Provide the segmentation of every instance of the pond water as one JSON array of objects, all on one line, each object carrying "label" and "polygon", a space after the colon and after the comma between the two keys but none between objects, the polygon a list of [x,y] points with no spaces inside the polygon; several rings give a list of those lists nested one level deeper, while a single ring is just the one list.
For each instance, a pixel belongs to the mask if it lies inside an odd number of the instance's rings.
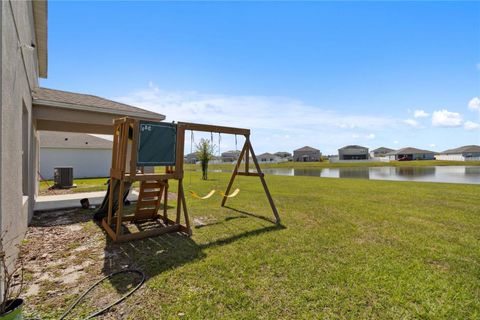
[{"label": "pond water", "polygon": [[[299,169],[287,168],[269,168],[263,169],[264,173],[268,175],[303,176],[310,176],[332,178],[348,178],[378,180],[409,181],[434,182],[455,183],[480,184],[480,166],[427,166],[423,167],[352,167],[330,168],[303,168]],[[223,172],[232,172],[228,170],[220,170]]]}]

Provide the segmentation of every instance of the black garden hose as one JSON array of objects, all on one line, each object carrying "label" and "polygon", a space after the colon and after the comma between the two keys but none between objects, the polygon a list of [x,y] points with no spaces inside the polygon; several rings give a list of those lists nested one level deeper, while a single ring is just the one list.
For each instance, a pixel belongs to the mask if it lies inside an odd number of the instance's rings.
[{"label": "black garden hose", "polygon": [[91,319],[100,315],[121,302],[136,291],[136,290],[140,288],[145,281],[146,277],[142,271],[134,269],[126,269],[128,270],[123,270],[111,273],[99,280],[95,283],[88,289],[78,298],[74,301],[62,315],[59,320],[62,320],[81,302],[86,295],[102,282],[107,279],[119,274],[126,273],[135,273],[141,276],[141,281],[137,284],[138,285],[120,298],[106,307],[87,316],[84,320]]}]

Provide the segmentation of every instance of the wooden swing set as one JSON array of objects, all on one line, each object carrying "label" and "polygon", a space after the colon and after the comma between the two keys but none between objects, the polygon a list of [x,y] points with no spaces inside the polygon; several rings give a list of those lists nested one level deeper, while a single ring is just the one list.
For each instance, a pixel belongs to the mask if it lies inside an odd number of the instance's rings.
[{"label": "wooden swing set", "polygon": [[[108,212],[106,217],[102,219],[102,226],[113,241],[128,241],[162,234],[170,232],[180,232],[191,235],[192,231],[190,224],[183,185],[184,172],[183,168],[184,158],[185,130],[195,131],[240,135],[245,136],[245,142],[234,168],[225,192],[221,193],[222,197],[221,207],[225,206],[227,199],[236,196],[239,192],[239,188],[230,194],[236,176],[248,176],[259,177],[274,215],[276,223],[280,223],[280,218],[251,144],[249,129],[181,122],[175,124],[142,120],[126,117],[114,120],[114,128],[111,171],[110,172],[110,185],[119,184],[118,188],[110,187],[108,197]],[[121,200],[127,184],[132,184],[136,181],[140,181],[140,190],[134,214],[124,215],[124,204]],[[168,197],[169,183],[171,179],[178,181],[178,188],[176,198],[176,215],[174,221],[168,217]],[[128,233],[123,232],[124,222],[132,222],[138,224],[146,222],[157,222],[155,227],[138,228],[138,232]],[[154,166],[163,166],[166,170],[162,173],[149,173],[144,169]],[[251,157],[257,172],[249,172]],[[163,213],[158,214],[163,200]],[[113,199],[119,199],[117,206]],[[181,221],[183,211],[184,225]],[[240,169],[244,161],[244,170]]]}]

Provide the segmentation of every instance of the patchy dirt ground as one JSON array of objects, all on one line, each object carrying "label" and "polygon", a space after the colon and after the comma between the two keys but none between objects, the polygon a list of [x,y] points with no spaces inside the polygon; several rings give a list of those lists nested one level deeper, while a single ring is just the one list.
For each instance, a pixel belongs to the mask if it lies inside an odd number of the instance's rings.
[{"label": "patchy dirt ground", "polygon": [[[93,283],[112,272],[128,268],[140,268],[135,263],[135,255],[130,252],[135,249],[128,244],[114,244],[108,240],[102,228],[92,220],[93,210],[74,209],[40,213],[34,216],[23,244],[25,279],[25,290],[23,296],[26,300],[25,311],[26,317],[39,316],[43,319],[51,319],[58,318],[68,306],[74,300]],[[120,297],[139,282],[140,278],[134,275],[126,276],[119,275],[114,279],[106,281],[86,297],[85,302],[75,308],[69,319],[77,319],[82,318],[94,311],[101,309]],[[125,319],[128,314],[125,304],[120,304],[103,316],[104,319]],[[126,211],[133,210],[135,205],[126,207]],[[148,290],[143,287],[139,290]]]}]

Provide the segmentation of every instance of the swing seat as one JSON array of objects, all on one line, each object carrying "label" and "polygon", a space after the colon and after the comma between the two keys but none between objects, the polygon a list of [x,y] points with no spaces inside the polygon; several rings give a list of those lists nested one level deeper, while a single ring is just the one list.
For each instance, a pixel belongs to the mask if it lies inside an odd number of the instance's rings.
[{"label": "swing seat", "polygon": [[231,198],[232,198],[238,195],[240,191],[240,189],[238,188],[233,191],[233,192],[228,195],[226,193],[219,191],[219,193],[222,197]]},{"label": "swing seat", "polygon": [[192,196],[193,197],[200,200],[204,200],[209,198],[215,194],[216,190],[211,190],[207,195],[203,196],[198,195],[197,193],[193,191],[189,191]]}]

